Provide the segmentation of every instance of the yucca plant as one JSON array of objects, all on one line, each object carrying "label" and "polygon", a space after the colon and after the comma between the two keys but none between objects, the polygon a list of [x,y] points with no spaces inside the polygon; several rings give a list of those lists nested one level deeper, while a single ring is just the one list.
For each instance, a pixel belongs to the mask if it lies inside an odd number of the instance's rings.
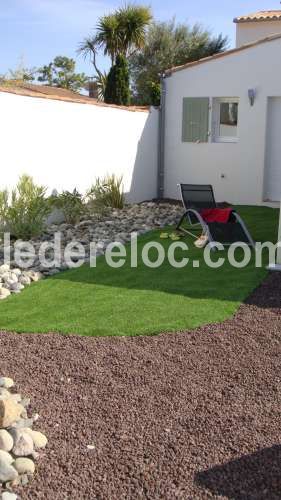
[{"label": "yucca plant", "polygon": [[88,193],[88,197],[89,203],[92,208],[97,211],[103,211],[107,209],[112,208],[122,209],[124,206],[123,177],[118,177],[114,174],[105,176],[103,179],[97,178],[95,184],[91,188]]}]

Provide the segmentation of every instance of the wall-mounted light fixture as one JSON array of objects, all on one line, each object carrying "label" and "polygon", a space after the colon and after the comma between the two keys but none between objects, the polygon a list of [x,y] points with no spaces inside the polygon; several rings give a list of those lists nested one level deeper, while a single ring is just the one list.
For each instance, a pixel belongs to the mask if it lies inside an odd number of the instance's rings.
[{"label": "wall-mounted light fixture", "polygon": [[248,95],[251,107],[252,106],[253,106],[255,101],[256,95],[256,89],[252,88],[250,89],[248,89]]}]

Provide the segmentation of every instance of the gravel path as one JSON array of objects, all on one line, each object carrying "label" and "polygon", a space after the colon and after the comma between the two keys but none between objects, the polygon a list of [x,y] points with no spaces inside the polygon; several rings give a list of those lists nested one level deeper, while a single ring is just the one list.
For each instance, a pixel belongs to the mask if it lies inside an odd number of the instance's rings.
[{"label": "gravel path", "polygon": [[[21,499],[73,500],[190,499],[222,498],[241,499],[281,499],[280,397],[281,393],[281,283],[280,276],[276,274],[269,277],[232,319],[220,325],[206,326],[195,331],[154,337],[120,338],[85,338],[72,336],[0,334],[1,373],[14,378],[21,393],[32,398],[33,409],[41,415],[38,426],[49,437],[49,446],[41,456],[33,483],[19,492]],[[87,449],[87,445],[94,445],[95,449]]]}]

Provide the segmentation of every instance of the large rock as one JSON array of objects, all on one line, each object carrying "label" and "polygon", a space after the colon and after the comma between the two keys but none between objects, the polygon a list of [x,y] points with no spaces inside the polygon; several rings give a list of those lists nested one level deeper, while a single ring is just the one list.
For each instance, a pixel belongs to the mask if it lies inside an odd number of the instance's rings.
[{"label": "large rock", "polygon": [[32,454],[34,450],[33,440],[29,434],[24,430],[26,429],[11,429],[10,431],[12,436],[14,440],[14,446],[12,450],[12,452],[15,456],[20,457],[28,456]]},{"label": "large rock", "polygon": [[35,465],[33,461],[31,459],[27,458],[17,458],[14,463],[13,465],[19,474],[34,474],[35,470]]},{"label": "large rock", "polygon": [[1,429],[0,432],[0,450],[3,450],[7,452],[11,451],[13,447],[13,439],[11,435],[7,430],[3,429]]},{"label": "large rock", "polygon": [[5,428],[9,427],[15,422],[19,420],[22,412],[23,411],[23,407],[19,404],[9,399],[5,400],[0,400],[0,426],[1,428]]},{"label": "large rock", "polygon": [[36,431],[33,430],[29,428],[25,429],[26,434],[27,432],[31,437],[33,441],[34,447],[36,449],[38,449],[45,448],[48,442],[47,438],[43,433]]},{"label": "large rock", "polygon": [[13,481],[18,477],[18,473],[12,465],[7,462],[7,461],[0,457],[0,481],[4,483],[8,482],[9,481]]}]

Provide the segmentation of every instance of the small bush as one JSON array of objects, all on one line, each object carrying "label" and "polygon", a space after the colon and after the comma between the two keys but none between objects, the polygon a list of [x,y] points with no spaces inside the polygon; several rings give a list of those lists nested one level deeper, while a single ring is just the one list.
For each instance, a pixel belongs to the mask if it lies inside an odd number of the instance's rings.
[{"label": "small bush", "polygon": [[42,186],[37,186],[31,177],[25,174],[21,176],[15,189],[10,193],[6,190],[0,191],[0,223],[2,231],[9,231],[13,237],[17,238],[28,239],[39,235],[43,230],[46,218],[50,211],[48,202],[45,196],[46,192],[46,188]]},{"label": "small bush", "polygon": [[88,198],[91,206],[94,210],[99,211],[103,211],[109,208],[113,208],[122,209],[124,206],[124,196],[122,183],[123,177],[117,177],[113,174],[114,175],[107,175],[104,179],[97,178],[95,184],[91,188],[88,194]]},{"label": "small bush", "polygon": [[80,221],[82,216],[86,214],[86,208],[83,197],[75,188],[73,192],[65,191],[58,195],[50,197],[51,206],[55,207],[61,210],[64,214],[65,220],[68,224],[76,224]]}]

